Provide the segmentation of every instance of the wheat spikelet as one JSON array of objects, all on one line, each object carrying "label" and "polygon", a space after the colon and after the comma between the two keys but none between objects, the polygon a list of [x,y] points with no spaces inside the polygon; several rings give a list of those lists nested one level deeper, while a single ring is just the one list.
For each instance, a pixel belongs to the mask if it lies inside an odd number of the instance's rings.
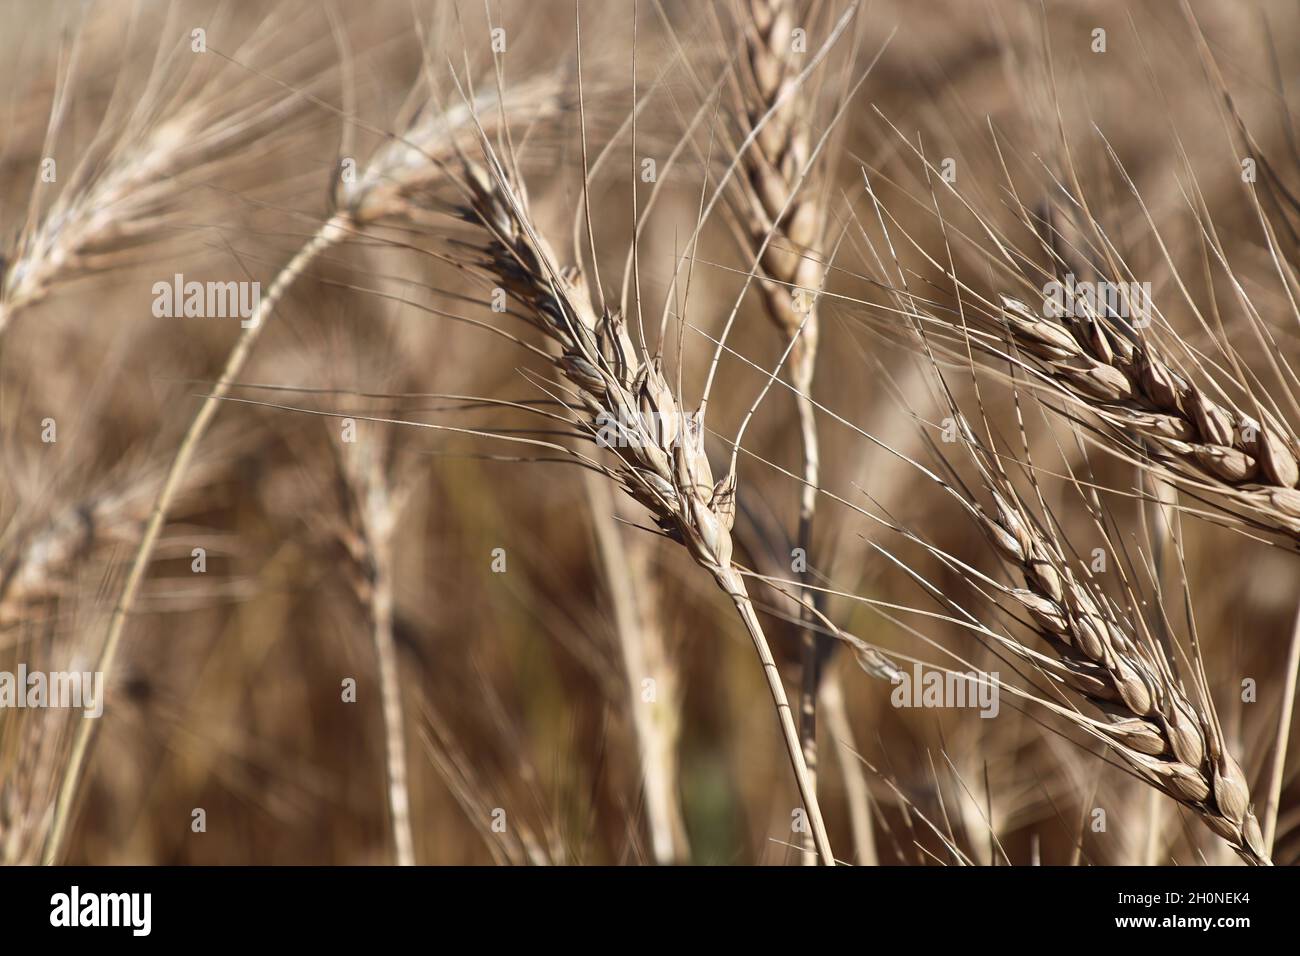
[{"label": "wheat spikelet", "polygon": [[134,488],[118,492],[111,491],[94,495],[73,506],[63,508],[35,527],[16,529],[6,537],[4,553],[0,560],[0,630],[27,621],[38,606],[57,599],[76,565],[87,555],[114,542],[126,543],[136,539],[148,509],[148,499]]},{"label": "wheat spikelet", "polygon": [[1300,466],[1297,462],[1298,441],[1281,419],[1265,408],[1249,412],[1226,404],[1170,366],[1146,338],[1126,334],[1113,323],[1087,310],[1068,327],[1035,314],[1020,301],[1003,296],[1003,324],[1020,354],[1027,356],[1053,389],[1099,415],[1123,437],[1140,437],[1173,477],[1194,489],[1220,492],[1230,504],[1240,507],[1259,526],[1300,541]]},{"label": "wheat spikelet", "polygon": [[[30,505],[19,510],[28,516],[14,519],[0,537],[0,630],[30,621],[37,609],[59,599],[85,561],[116,546],[130,546],[138,541],[162,477],[162,468],[154,463],[141,468],[125,469],[85,492],[60,494],[52,505],[33,517]],[[232,444],[221,443],[222,454],[207,456],[189,472],[181,495],[188,497],[197,493],[227,467],[231,459]]]},{"label": "wheat spikelet", "polygon": [[748,133],[757,127],[757,135],[741,156],[746,182],[745,222],[754,252],[762,247],[760,286],[769,317],[787,339],[798,337],[790,358],[791,375],[797,389],[811,379],[819,339],[815,297],[826,279],[821,247],[825,226],[825,210],[815,190],[802,188],[814,159],[813,140],[808,123],[814,100],[800,80],[798,65],[791,50],[792,28],[796,25],[794,0],[749,0],[752,22],[746,36],[746,60],[752,89],[746,91]]},{"label": "wheat spikelet", "polygon": [[1252,808],[1247,780],[1228,748],[1201,675],[1196,675],[1201,706],[1189,695],[1143,619],[1120,606],[1069,564],[1067,549],[1050,524],[1038,519],[1015,489],[992,454],[981,446],[963,415],[952,408],[964,444],[980,467],[982,480],[993,500],[993,508],[982,507],[953,486],[945,486],[978,521],[1001,556],[1019,570],[1024,587],[1006,590],[1007,596],[1021,607],[1056,657],[1045,657],[1013,642],[1003,645],[1031,662],[1053,682],[1080,694],[1105,715],[1103,722],[1077,718],[1080,725],[1105,741],[1144,780],[1190,809],[1250,863],[1269,864],[1261,829]]}]

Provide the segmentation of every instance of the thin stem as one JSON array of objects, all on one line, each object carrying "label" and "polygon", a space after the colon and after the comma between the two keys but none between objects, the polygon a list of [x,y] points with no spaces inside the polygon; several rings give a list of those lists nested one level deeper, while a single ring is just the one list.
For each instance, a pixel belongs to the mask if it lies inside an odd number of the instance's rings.
[{"label": "thin stem", "polygon": [[[345,213],[338,213],[325,222],[276,277],[241,333],[227,360],[221,376],[201,406],[180,444],[156,499],[110,622],[95,670],[106,676],[111,672],[128,616],[137,596],[166,517],[203,435],[215,414],[220,403],[241,371],[267,320],[286,291],[317,256],[347,236],[350,219]],[[92,738],[99,724],[99,720],[84,720],[79,722],[69,759],[60,784],[50,833],[43,856],[43,863],[50,866],[60,859],[75,798]]]},{"label": "thin stem", "polygon": [[1300,669],[1300,610],[1298,610],[1293,628],[1289,649],[1284,690],[1267,796],[1263,812],[1262,824],[1265,854],[1272,857],[1287,751],[1294,708],[1298,673]]},{"label": "thin stem", "polygon": [[[818,635],[814,627],[813,601],[820,600],[820,592],[811,591],[813,526],[816,508],[820,464],[815,409],[809,396],[813,377],[813,353],[806,348],[794,369],[796,397],[803,453],[803,485],[801,490],[798,541],[803,561],[801,576],[801,624],[800,649],[801,665],[800,734],[802,750],[814,790],[817,782],[817,743],[816,734],[818,691],[821,680],[821,661]],[[810,834],[805,834],[803,861],[805,865],[815,865],[816,857]]]},{"label": "thin stem", "polygon": [[833,666],[828,672],[821,689],[820,700],[830,736],[834,743],[843,779],[849,808],[856,864],[860,866],[878,866],[878,859],[872,822],[870,793],[852,729],[844,696],[842,680]]},{"label": "thin stem", "polygon": [[1142,852],[1141,865],[1150,867],[1158,865],[1162,851],[1162,840],[1166,801],[1165,795],[1155,788],[1148,788],[1148,800],[1146,825],[1146,840]]},{"label": "thin stem", "polygon": [[816,791],[804,760],[799,735],[781,678],[760,623],[739,574],[733,568],[712,569],[717,583],[732,599],[750,635],[766,678],[773,703],[777,711],[784,741],[814,840],[815,846],[822,865],[835,866],[835,861],[817,800]]},{"label": "thin stem", "polygon": [[[624,539],[613,513],[617,506],[606,476],[584,471],[598,552],[610,597],[627,686],[629,706],[639,751],[652,849],[656,863],[664,866],[688,861],[690,853],[678,793],[678,699],[673,662],[669,660],[661,629],[650,619],[649,600],[642,600],[630,581],[644,581],[653,586],[654,580],[648,572],[644,543]],[[641,699],[641,680],[649,676],[655,683],[654,701]]]},{"label": "thin stem", "polygon": [[373,640],[379,672],[382,713],[385,733],[385,765],[391,829],[397,866],[411,866],[415,864],[406,760],[404,721],[397,657],[393,634],[393,609],[390,540],[372,541],[373,569],[370,604]]}]

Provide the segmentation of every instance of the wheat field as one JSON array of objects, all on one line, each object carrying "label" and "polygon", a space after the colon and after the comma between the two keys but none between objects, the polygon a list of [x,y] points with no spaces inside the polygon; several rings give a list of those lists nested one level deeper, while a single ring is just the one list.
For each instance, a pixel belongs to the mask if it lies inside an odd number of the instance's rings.
[{"label": "wheat field", "polygon": [[1300,35],[1289,3],[823,0],[153,3],[5,1],[0,140],[0,852],[4,864],[424,864],[1287,865],[1300,861],[1300,765],[1292,732],[1300,643],[1300,251]]}]

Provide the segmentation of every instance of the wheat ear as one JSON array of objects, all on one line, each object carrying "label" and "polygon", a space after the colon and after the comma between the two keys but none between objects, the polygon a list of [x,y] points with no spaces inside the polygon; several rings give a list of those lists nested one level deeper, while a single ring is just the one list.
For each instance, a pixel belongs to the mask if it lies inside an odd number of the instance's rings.
[{"label": "wheat ear", "polygon": [[[627,680],[629,707],[640,753],[652,847],[657,863],[683,863],[690,854],[678,796],[677,749],[679,722],[675,709],[677,696],[675,674],[661,634],[652,619],[651,602],[643,599],[625,583],[628,563],[645,565],[644,549],[627,542],[610,511],[612,501],[603,477],[587,474],[586,483],[599,557],[614,610],[615,630]],[[417,227],[424,219],[420,197],[435,190],[445,173],[440,164],[424,162],[432,149],[445,156],[453,148],[470,147],[476,122],[488,137],[500,130],[502,121],[518,114],[536,123],[558,118],[568,104],[564,89],[554,77],[541,76],[520,89],[479,91],[471,100],[447,104],[440,112],[427,107],[413,122],[403,142],[392,143],[369,167],[365,176],[343,189],[344,199],[358,216],[403,218]],[[657,699],[651,708],[641,699],[637,676],[655,673]],[[403,174],[408,168],[421,170],[417,175]]]},{"label": "wheat ear", "polygon": [[580,271],[560,268],[549,245],[533,225],[523,191],[514,185],[484,138],[482,146],[490,172],[471,160],[463,159],[466,218],[481,225],[490,237],[481,264],[524,309],[527,318],[558,346],[559,356],[553,359],[561,374],[578,392],[576,411],[593,434],[615,422],[622,434],[614,449],[617,466],[608,473],[625,491],[649,510],[665,534],[678,541],[731,599],[750,636],[764,672],[796,780],[823,864],[835,863],[783,684],[740,573],[732,564],[731,529],[735,512],[735,471],[715,481],[705,449],[702,415],[685,411],[663,375],[659,360],[634,346],[621,312],[596,312]]},{"label": "wheat ear", "polygon": [[[766,311],[786,340],[796,340],[788,362],[799,422],[803,461],[797,544],[803,556],[802,582],[807,586],[813,572],[812,543],[820,464],[815,408],[811,398],[818,338],[818,319],[814,297],[825,281],[825,270],[818,249],[824,230],[824,210],[811,192],[800,188],[812,159],[813,143],[799,115],[812,104],[803,87],[791,92],[800,71],[792,60],[791,37],[795,19],[791,0],[750,0],[751,23],[745,37],[751,89],[746,97],[749,127],[764,123],[740,160],[745,174],[745,225],[752,252],[761,250],[759,286]],[[801,596],[800,656],[801,660],[800,735],[805,762],[815,787],[817,767],[816,720],[821,654],[810,606],[815,594],[805,586]],[[809,835],[805,834],[803,860],[810,865],[817,859]]]},{"label": "wheat ear", "polygon": [[83,558],[110,545],[134,542],[145,518],[148,500],[129,487],[120,487],[88,495],[71,505],[63,507],[38,524],[17,527],[0,538],[0,630],[29,619],[33,608],[58,598],[65,584]]},{"label": "wheat ear", "polygon": [[977,519],[1001,556],[1019,570],[1024,586],[1006,591],[1027,613],[1036,631],[1055,653],[1054,659],[1006,643],[1055,683],[1066,686],[1095,705],[1108,719],[1096,722],[1077,714],[1076,722],[1111,746],[1141,778],[1191,810],[1213,831],[1231,844],[1246,862],[1262,865],[1271,863],[1252,807],[1246,777],[1228,750],[1201,671],[1194,676],[1203,707],[1197,707],[1143,619],[1120,608],[1068,563],[1067,548],[1046,523],[1037,519],[1003,473],[995,455],[982,447],[964,417],[954,407],[952,412],[995,505],[986,509],[949,484],[944,486]]},{"label": "wheat ear", "polygon": [[1126,335],[1108,321],[1086,311],[1068,327],[1035,314],[1020,301],[1003,296],[1004,326],[1020,352],[1032,358],[1051,386],[1075,402],[1090,409],[1124,435],[1141,437],[1172,473],[1170,479],[1190,484],[1196,489],[1217,491],[1248,512],[1259,525],[1300,542],[1300,469],[1295,438],[1276,416],[1264,409],[1256,412],[1260,419],[1215,400],[1200,386],[1172,368],[1145,337]]},{"label": "wheat ear", "polygon": [[[253,96],[220,73],[203,78],[197,69],[188,69],[177,76],[160,68],[151,78],[143,99],[121,116],[107,116],[97,138],[120,126],[121,134],[107,151],[89,150],[51,206],[38,216],[34,205],[40,190],[32,192],[32,208],[12,247],[0,262],[0,341],[17,315],[45,298],[58,283],[108,268],[122,251],[159,238],[176,222],[175,214],[198,176],[211,174],[238,160],[239,151],[292,119],[302,103],[296,95]],[[255,58],[269,55],[267,39],[256,39],[240,55]],[[62,100],[50,116],[49,147],[65,116]],[[280,32],[270,23],[256,35],[273,38]],[[168,62],[183,62],[193,56],[188,51],[172,54]],[[301,65],[306,49],[281,62]]]}]

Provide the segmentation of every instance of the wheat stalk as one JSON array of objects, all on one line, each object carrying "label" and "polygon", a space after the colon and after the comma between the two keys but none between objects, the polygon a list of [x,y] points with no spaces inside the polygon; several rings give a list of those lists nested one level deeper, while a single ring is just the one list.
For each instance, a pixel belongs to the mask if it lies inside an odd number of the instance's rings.
[{"label": "wheat stalk", "polygon": [[[795,5],[787,0],[749,0],[751,20],[745,33],[749,81],[747,125],[751,131],[762,122],[749,148],[740,154],[744,175],[744,222],[752,254],[760,254],[761,280],[759,286],[767,314],[793,349],[788,361],[799,422],[803,462],[797,543],[804,559],[803,581],[809,583],[814,562],[811,548],[819,482],[820,458],[815,410],[811,399],[819,330],[815,296],[825,283],[826,271],[818,250],[825,230],[824,209],[812,191],[800,188],[814,159],[812,138],[803,116],[813,104],[802,83],[794,90],[799,73],[791,48]],[[816,786],[817,759],[816,718],[820,668],[820,643],[807,605],[814,599],[813,591],[803,589],[801,644],[800,735],[810,778]],[[804,862],[811,865],[817,859],[808,833],[804,838]]]},{"label": "wheat stalk", "polygon": [[1266,852],[1272,854],[1277,830],[1277,819],[1284,780],[1286,759],[1295,705],[1297,682],[1300,677],[1300,611],[1297,611],[1288,648],[1282,698],[1266,797],[1263,812],[1263,839]]},{"label": "wheat stalk", "polygon": [[[187,471],[222,399],[227,395],[243,368],[266,321],[290,287],[321,252],[342,240],[349,230],[347,217],[336,215],[325,222],[276,277],[241,333],[225,364],[221,375],[201,404],[171,463],[150,513],[109,624],[95,670],[106,675],[112,672],[127,617],[134,604],[155,546],[175,497],[181,488]],[[44,854],[44,863],[51,864],[59,859],[81,774],[91,740],[99,721],[82,721],[78,729],[56,804],[54,822]]]},{"label": "wheat stalk", "polygon": [[575,268],[561,269],[548,243],[534,226],[522,188],[514,184],[485,138],[481,143],[488,168],[462,157],[465,217],[481,225],[489,237],[480,266],[499,281],[508,295],[525,308],[525,317],[556,345],[560,355],[552,359],[565,379],[578,390],[575,411],[595,434],[605,422],[616,423],[623,434],[614,451],[617,464],[607,472],[630,496],[648,509],[664,533],[680,543],[731,599],[750,636],[763,667],[797,783],[823,864],[832,865],[834,860],[781,679],[741,575],[731,562],[735,493],[734,470],[716,481],[705,450],[702,414],[687,412],[664,378],[659,359],[634,346],[623,315],[616,311],[596,312],[581,273]]},{"label": "wheat stalk", "polygon": [[[662,622],[657,614],[656,593],[641,593],[657,586],[647,550],[640,539],[625,541],[616,510],[620,510],[604,476],[586,470],[584,476],[599,556],[613,610],[631,717],[637,741],[644,784],[647,817],[655,861],[664,866],[688,861],[689,847],[678,795],[679,693],[676,666],[665,644]],[[649,676],[654,680],[654,699],[644,700],[641,679]]]},{"label": "wheat stalk", "polygon": [[370,617],[371,633],[379,677],[381,707],[385,736],[385,779],[389,810],[390,829],[397,866],[415,865],[406,755],[406,740],[397,653],[393,635],[394,600],[393,591],[393,538],[404,495],[390,478],[385,463],[386,443],[374,439],[361,443],[333,444],[343,487],[344,510],[347,517],[343,543],[353,561],[355,591]]}]

